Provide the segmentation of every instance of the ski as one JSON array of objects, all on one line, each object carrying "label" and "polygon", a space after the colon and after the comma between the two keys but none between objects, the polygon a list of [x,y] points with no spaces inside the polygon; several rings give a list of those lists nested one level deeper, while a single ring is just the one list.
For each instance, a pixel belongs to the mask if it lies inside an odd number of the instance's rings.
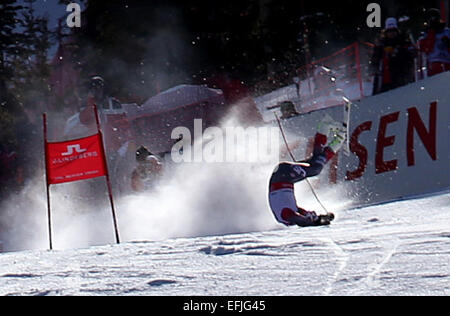
[{"label": "ski", "polygon": [[317,224],[319,226],[326,226],[330,225],[333,220],[335,219],[335,215],[334,214],[329,212],[325,215],[319,215],[319,218]]},{"label": "ski", "polygon": [[343,111],[343,125],[346,130],[346,144],[343,150],[344,154],[349,157],[350,153],[350,120],[352,103],[348,98],[344,97],[343,98],[344,102]]}]

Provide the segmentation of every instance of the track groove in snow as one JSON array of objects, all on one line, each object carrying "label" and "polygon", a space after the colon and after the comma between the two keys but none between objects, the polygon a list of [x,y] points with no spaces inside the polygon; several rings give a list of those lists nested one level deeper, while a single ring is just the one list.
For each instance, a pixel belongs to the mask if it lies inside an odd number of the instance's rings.
[{"label": "track groove in snow", "polygon": [[329,241],[333,250],[337,257],[337,261],[338,267],[336,270],[334,275],[324,293],[325,296],[332,294],[333,287],[335,283],[339,280],[339,277],[344,270],[346,268],[349,261],[349,255],[345,252],[343,248],[336,243],[332,238],[328,238]]}]

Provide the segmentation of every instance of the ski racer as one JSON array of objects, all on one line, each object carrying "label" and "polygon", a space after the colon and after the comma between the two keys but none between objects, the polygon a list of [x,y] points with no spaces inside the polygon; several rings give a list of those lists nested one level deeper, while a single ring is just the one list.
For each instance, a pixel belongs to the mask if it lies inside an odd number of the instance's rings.
[{"label": "ski racer", "polygon": [[[315,138],[313,155],[310,159],[300,162],[291,163],[289,162],[282,162],[276,167],[270,179],[269,190],[269,203],[272,211],[277,221],[287,226],[297,225],[301,227],[329,225],[334,218],[333,214],[322,215],[318,216],[315,212],[308,211],[298,206],[294,192],[294,184],[307,178],[319,175],[324,167],[335,155],[340,150],[346,139],[346,130],[341,125],[326,118],[320,122]],[[328,142],[328,138],[332,139]]]}]

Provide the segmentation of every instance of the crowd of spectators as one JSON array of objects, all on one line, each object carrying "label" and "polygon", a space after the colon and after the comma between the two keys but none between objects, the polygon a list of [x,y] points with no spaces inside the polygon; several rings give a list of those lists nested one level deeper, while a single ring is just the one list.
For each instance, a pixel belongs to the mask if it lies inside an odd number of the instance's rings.
[{"label": "crowd of spectators", "polygon": [[436,9],[430,9],[427,13],[427,28],[422,37],[415,43],[410,39],[412,38],[400,30],[397,19],[392,17],[388,18],[385,26],[375,44],[374,52],[371,60],[371,64],[374,76],[374,85],[373,94],[377,94],[391,90],[415,81],[417,76],[416,72],[424,78],[423,69],[426,69],[426,75],[430,77],[450,70],[450,30],[442,19],[440,11]]}]

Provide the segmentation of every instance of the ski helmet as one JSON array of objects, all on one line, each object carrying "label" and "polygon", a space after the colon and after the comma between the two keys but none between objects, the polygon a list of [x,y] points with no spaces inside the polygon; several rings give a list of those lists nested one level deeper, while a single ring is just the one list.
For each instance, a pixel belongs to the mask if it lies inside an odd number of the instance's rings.
[{"label": "ski helmet", "polygon": [[146,162],[158,165],[161,165],[161,162],[159,158],[154,155],[150,154],[151,155],[147,156],[145,160]]},{"label": "ski helmet", "polygon": [[439,9],[433,8],[427,11],[427,20],[430,25],[436,25],[436,24],[441,22],[441,13]]},{"label": "ski helmet", "polygon": [[90,88],[104,88],[105,84],[105,82],[103,78],[99,76],[95,75],[97,76],[92,76],[90,80]]},{"label": "ski helmet", "polygon": [[136,161],[141,162],[145,162],[148,156],[152,155],[151,154],[148,149],[144,146],[141,146],[137,149],[136,154]]},{"label": "ski helmet", "polygon": [[394,29],[398,29],[398,23],[397,19],[393,17],[388,17],[385,24],[385,29],[388,30]]}]

